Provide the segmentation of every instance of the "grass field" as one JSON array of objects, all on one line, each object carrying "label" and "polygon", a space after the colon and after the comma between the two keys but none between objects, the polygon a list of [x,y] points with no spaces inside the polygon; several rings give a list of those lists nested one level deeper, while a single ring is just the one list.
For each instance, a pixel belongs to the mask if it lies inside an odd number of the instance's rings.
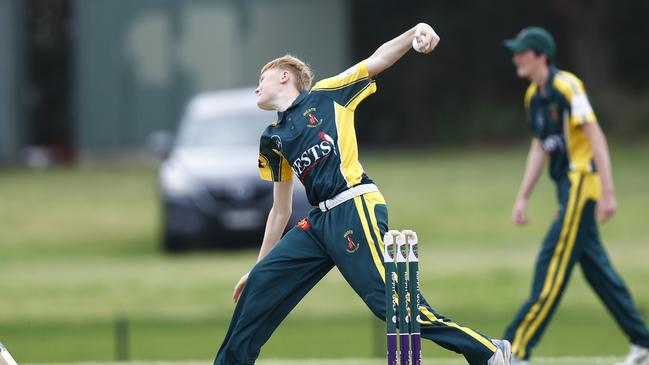
[{"label": "grass field", "polygon": [[[284,359],[272,360],[261,360],[256,363],[259,365],[381,365],[385,364],[385,359],[372,359],[351,358],[347,359],[308,359],[288,360]],[[610,357],[565,357],[545,358],[535,358],[534,363],[540,365],[609,365],[621,359]],[[140,362],[137,361],[128,363],[131,365],[205,365],[204,361],[163,362]],[[460,359],[428,359],[424,358],[425,363],[432,363],[436,365],[463,365],[467,363]],[[78,363],[75,365],[108,365],[105,363],[87,362],[85,363]],[[62,364],[41,364],[44,365],[64,365]]]},{"label": "grass field", "polygon": [[[21,362],[65,363],[115,360],[114,320],[118,315],[128,318],[130,359],[147,361],[164,360],[211,359],[224,335],[233,307],[230,297],[233,284],[255,261],[256,251],[200,252],[168,257],[158,250],[155,169],[150,166],[98,166],[40,171],[0,170],[0,339]],[[523,169],[526,148],[514,148],[472,151],[439,151],[364,153],[363,166],[380,185],[390,207],[390,226],[416,228],[421,239],[422,289],[432,306],[453,319],[497,338],[527,293],[535,255],[555,208],[553,188],[545,175],[531,201],[529,228],[515,228],[510,222],[510,209]],[[324,358],[371,358],[383,354],[382,324],[374,319],[336,271],[329,274],[298,306],[263,349],[260,364],[290,363],[287,359]],[[619,209],[615,219],[602,227],[602,234],[615,264],[628,283],[644,314],[649,310],[649,241],[649,227],[646,223],[646,208],[649,204],[649,144],[614,145],[614,163]],[[597,364],[601,356],[622,356],[627,350],[626,340],[585,283],[577,269],[557,315],[536,353],[545,359],[537,364]],[[425,344],[424,356],[442,364],[461,364],[457,356]],[[295,359],[295,363],[344,364],[352,360],[313,362]],[[355,360],[354,364],[372,364],[380,362]],[[576,355],[580,360],[559,358]]]}]

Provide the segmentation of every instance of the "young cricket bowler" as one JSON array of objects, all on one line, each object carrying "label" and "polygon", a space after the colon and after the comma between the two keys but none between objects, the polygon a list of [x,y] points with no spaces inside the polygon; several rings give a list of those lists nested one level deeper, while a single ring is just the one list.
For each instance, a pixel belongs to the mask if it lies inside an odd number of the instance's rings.
[{"label": "young cricket bowler", "polygon": [[596,218],[606,222],[616,211],[616,202],[608,148],[606,139],[597,121],[582,82],[573,74],[556,68],[551,61],[555,50],[555,43],[550,33],[540,27],[530,27],[522,30],[515,38],[505,41],[504,45],[512,52],[517,76],[531,81],[524,98],[528,121],[533,134],[524,174],[513,209],[512,218],[516,225],[527,224],[526,211],[529,197],[537,181],[546,159],[549,159],[550,176],[556,185],[559,207],[559,211],[544,240],[536,264],[531,294],[506,330],[504,337],[512,342],[513,364],[529,364],[532,349],[538,343],[562,296],[575,265],[580,264],[587,281],[608,309],[631,342],[631,351],[621,365],[649,365],[649,332],[623,281],[615,271],[600,240]]},{"label": "young cricket bowler", "polygon": [[[376,316],[385,321],[385,273],[383,265],[383,236],[388,230],[388,212],[386,203],[378,188],[359,164],[353,114],[361,101],[376,91],[375,76],[389,68],[412,47],[422,53],[431,53],[440,39],[429,25],[422,23],[380,46],[371,56],[338,75],[321,81],[311,88],[312,74],[305,62],[288,55],[271,61],[262,68],[257,90],[257,104],[261,109],[278,111],[277,118],[262,134],[260,144],[259,167],[262,178],[274,182],[274,203],[268,217],[266,229],[256,265],[236,284],[233,297],[237,303],[228,331],[215,359],[215,365],[254,364],[261,348],[279,324],[306,294],[335,266]],[[469,328],[457,324],[435,311],[421,298],[421,335],[447,349],[463,354],[469,364],[482,365],[509,364],[511,349],[508,341],[493,340]],[[281,237],[291,212],[292,180],[295,176],[305,187],[309,200],[315,207],[304,220]]]}]

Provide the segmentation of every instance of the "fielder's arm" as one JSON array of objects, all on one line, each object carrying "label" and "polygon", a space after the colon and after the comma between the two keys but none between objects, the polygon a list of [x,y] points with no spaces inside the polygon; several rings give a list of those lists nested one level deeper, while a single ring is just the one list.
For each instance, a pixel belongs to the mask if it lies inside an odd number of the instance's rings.
[{"label": "fielder's arm", "polygon": [[596,213],[597,218],[602,221],[606,221],[612,217],[616,210],[617,205],[616,201],[613,181],[611,164],[608,146],[606,138],[598,123],[584,123],[582,127],[590,143],[597,171],[600,177],[602,190],[602,195],[597,204]]},{"label": "fielder's arm", "polygon": [[[291,178],[289,181],[274,182],[273,191],[273,205],[269,213],[265,229],[264,237],[262,243],[258,257],[257,262],[267,255],[268,253],[280,239],[291,215],[292,211],[292,202],[293,182]],[[233,300],[236,304],[248,280],[249,273],[244,274],[235,286],[233,293]]]},{"label": "fielder's arm", "polygon": [[366,61],[369,76],[373,77],[390,67],[406,53],[412,46],[413,39],[417,36],[420,46],[421,53],[428,53],[433,50],[440,40],[439,36],[435,32],[427,23],[420,23],[399,36],[381,45]]},{"label": "fielder's arm", "polygon": [[537,182],[545,162],[546,154],[539,139],[534,137],[531,142],[526,163],[525,171],[523,177],[516,199],[512,214],[512,218],[515,223],[521,225],[526,224],[528,221],[526,214],[527,204],[529,198]]}]

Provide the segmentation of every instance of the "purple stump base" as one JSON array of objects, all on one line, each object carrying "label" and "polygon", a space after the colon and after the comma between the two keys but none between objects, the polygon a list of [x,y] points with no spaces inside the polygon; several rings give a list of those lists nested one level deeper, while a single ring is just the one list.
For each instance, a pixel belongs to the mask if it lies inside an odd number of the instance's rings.
[{"label": "purple stump base", "polygon": [[409,363],[409,338],[408,334],[400,334],[400,364],[403,365],[408,365]]},{"label": "purple stump base", "polygon": [[421,365],[422,361],[421,350],[421,338],[419,333],[416,333],[411,335],[411,343],[412,365]]},{"label": "purple stump base", "polygon": [[387,337],[387,355],[388,365],[398,365],[397,360],[397,345],[396,334],[388,334]]}]

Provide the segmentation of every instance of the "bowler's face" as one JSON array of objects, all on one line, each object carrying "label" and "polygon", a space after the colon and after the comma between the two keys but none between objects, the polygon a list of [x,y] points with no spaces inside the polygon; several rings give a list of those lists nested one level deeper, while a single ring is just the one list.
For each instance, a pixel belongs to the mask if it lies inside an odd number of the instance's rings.
[{"label": "bowler's face", "polygon": [[256,89],[255,92],[257,96],[257,105],[260,109],[267,110],[275,110],[275,106],[273,102],[280,86],[280,77],[281,73],[278,69],[272,68],[262,72],[259,81],[259,85]]},{"label": "bowler's face", "polygon": [[513,62],[516,67],[517,76],[521,78],[529,78],[536,73],[539,68],[545,66],[545,58],[541,55],[537,55],[531,50],[524,50],[526,51],[515,52],[512,59]]}]

